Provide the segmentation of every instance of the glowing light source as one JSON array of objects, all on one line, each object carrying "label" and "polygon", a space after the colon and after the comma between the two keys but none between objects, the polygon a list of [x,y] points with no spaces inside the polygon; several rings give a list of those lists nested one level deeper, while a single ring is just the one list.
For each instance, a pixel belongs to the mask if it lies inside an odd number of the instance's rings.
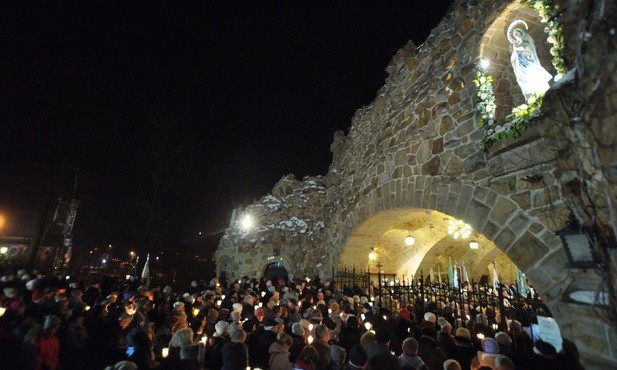
[{"label": "glowing light source", "polygon": [[464,239],[468,238],[471,234],[471,226],[465,223],[461,220],[450,220],[448,228],[448,234],[452,235],[454,239],[460,238]]},{"label": "glowing light source", "polygon": [[490,60],[488,59],[482,58],[480,61],[480,67],[484,70],[488,69],[488,68],[490,65]]},{"label": "glowing light source", "polygon": [[372,328],[372,324],[370,322],[366,322],[364,325],[367,331],[371,330]]},{"label": "glowing light source", "polygon": [[251,215],[246,214],[242,219],[240,223],[241,226],[245,231],[250,229],[253,225],[253,220],[251,216]]},{"label": "glowing light source", "polygon": [[4,307],[0,307],[0,317],[1,317],[5,314],[6,310],[6,308]]},{"label": "glowing light source", "polygon": [[162,349],[162,356],[163,358],[167,358],[169,354],[169,348],[167,347],[163,348]]},{"label": "glowing light source", "polygon": [[473,240],[469,242],[469,245],[470,249],[478,249],[479,247],[479,243],[477,241],[473,241]]},{"label": "glowing light source", "polygon": [[405,243],[407,246],[411,246],[415,245],[415,238],[411,235],[409,235],[405,237]]},{"label": "glowing light source", "polygon": [[377,257],[377,255],[374,248],[371,248],[371,252],[369,253],[368,257],[370,261],[375,261]]},{"label": "glowing light source", "polygon": [[7,246],[3,246],[1,247],[0,248],[0,254],[6,254],[8,250],[8,247]]},{"label": "glowing light source", "polygon": [[307,341],[309,345],[311,345],[314,339],[311,334],[307,337]]},{"label": "glowing light source", "polygon": [[198,308],[193,308],[192,311],[193,316],[197,316],[199,313],[200,312]]}]

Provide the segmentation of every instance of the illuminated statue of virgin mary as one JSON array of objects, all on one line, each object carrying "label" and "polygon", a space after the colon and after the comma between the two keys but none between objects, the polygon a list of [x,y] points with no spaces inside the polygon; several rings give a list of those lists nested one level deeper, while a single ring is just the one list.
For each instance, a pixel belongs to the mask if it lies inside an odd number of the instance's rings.
[{"label": "illuminated statue of virgin mary", "polygon": [[542,94],[549,89],[549,82],[553,76],[541,66],[532,37],[527,32],[528,27],[525,21],[519,20],[515,20],[508,26],[507,35],[508,40],[512,45],[511,63],[516,77],[517,82],[521,89],[525,99],[529,99],[533,94]]}]

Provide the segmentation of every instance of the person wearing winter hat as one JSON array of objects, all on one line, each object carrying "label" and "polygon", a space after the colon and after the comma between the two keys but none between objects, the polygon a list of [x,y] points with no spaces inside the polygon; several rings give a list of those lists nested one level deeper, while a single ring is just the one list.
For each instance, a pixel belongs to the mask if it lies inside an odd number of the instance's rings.
[{"label": "person wearing winter hat", "polygon": [[228,335],[229,324],[225,321],[220,320],[215,325],[215,332],[211,338],[209,338],[205,356],[206,360],[205,364],[205,368],[212,369],[220,369],[223,364],[223,356],[222,351],[224,346],[228,341],[229,336]]},{"label": "person wearing winter hat", "polygon": [[427,312],[423,315],[424,320],[420,325],[420,329],[427,327],[430,327],[435,328],[436,326],[437,319],[436,315],[432,312]]},{"label": "person wearing winter hat", "polygon": [[306,341],[305,330],[299,322],[297,322],[291,325],[291,336],[293,340],[293,344],[289,351],[290,351],[290,360],[293,364],[299,356],[306,345]]},{"label": "person wearing winter hat", "polygon": [[508,357],[503,355],[499,355],[495,360],[496,370],[514,370],[518,367],[516,367],[514,362]]},{"label": "person wearing winter hat", "polygon": [[519,364],[519,357],[515,350],[512,347],[512,339],[507,333],[503,332],[499,332],[495,334],[495,339],[498,344],[499,348],[499,353],[507,357],[516,364]]},{"label": "person wearing winter hat", "polygon": [[448,353],[448,357],[456,360],[464,370],[470,368],[472,359],[477,355],[476,351],[473,345],[470,332],[467,328],[459,327],[456,331],[454,337],[454,345],[451,349],[450,353]]},{"label": "person wearing winter hat", "polygon": [[41,365],[42,368],[46,368],[54,370],[59,368],[60,342],[57,335],[61,322],[59,318],[53,315],[49,315],[45,317],[43,328],[43,333],[37,342],[37,351],[35,351],[35,362]]},{"label": "person wearing winter hat", "polygon": [[472,359],[471,368],[477,368],[482,366],[486,366],[492,369],[496,369],[495,360],[499,353],[499,348],[498,344],[494,339],[489,337],[482,340],[482,345],[483,351],[478,351],[477,356]]},{"label": "person wearing winter hat", "polygon": [[344,369],[345,370],[352,370],[365,369],[368,362],[368,356],[366,352],[362,346],[356,344],[350,349],[349,354],[348,362]]},{"label": "person wearing winter hat", "polygon": [[453,359],[449,359],[443,362],[443,370],[462,370],[462,369],[461,365],[455,360]]},{"label": "person wearing winter hat", "polygon": [[241,314],[243,310],[243,307],[241,303],[233,303],[232,308],[232,312],[237,312]]},{"label": "person wearing winter hat", "polygon": [[229,323],[225,321],[218,321],[215,325],[215,333],[212,335],[215,337],[227,337],[228,335]]},{"label": "person wearing winter hat", "polygon": [[379,354],[389,355],[392,356],[389,349],[389,345],[391,338],[391,333],[388,327],[382,325],[376,328],[375,333],[375,342],[369,344],[364,347],[367,353],[369,360],[373,357]]},{"label": "person wearing winter hat", "polygon": [[[419,345],[418,354],[430,369],[434,369],[441,368],[444,362],[447,358],[445,353],[438,347],[436,342],[438,331],[432,326],[426,326],[421,329],[421,336],[418,341]],[[431,323],[428,320],[424,323]]]},{"label": "person wearing winter hat", "polygon": [[418,370],[422,369],[426,366],[421,358],[417,354],[419,344],[415,338],[410,337],[403,340],[402,347],[403,353],[398,357],[401,368],[409,369],[414,370]]},{"label": "person wearing winter hat", "polygon": [[253,362],[252,367],[259,367],[265,369],[269,367],[269,360],[270,354],[269,350],[271,345],[277,341],[277,335],[280,331],[280,324],[272,316],[264,320],[263,332],[256,338],[256,345],[249,348],[255,351],[249,355],[249,360]]},{"label": "person wearing winter hat", "polygon": [[246,369],[249,365],[248,360],[248,349],[245,343],[246,338],[246,334],[244,330],[238,328],[231,337],[230,342],[225,345],[222,350],[222,355],[223,363],[222,370]]},{"label": "person wearing winter hat", "polygon": [[185,305],[186,304],[181,301],[176,301],[173,305],[173,311],[182,312],[184,311]]}]

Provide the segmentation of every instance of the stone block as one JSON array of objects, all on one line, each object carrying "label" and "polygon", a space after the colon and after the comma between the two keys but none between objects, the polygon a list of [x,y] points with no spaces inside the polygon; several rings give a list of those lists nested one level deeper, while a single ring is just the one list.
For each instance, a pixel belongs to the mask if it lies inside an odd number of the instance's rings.
[{"label": "stone block", "polygon": [[417,190],[413,192],[412,206],[420,208],[422,208],[424,205],[423,201],[424,197],[424,192],[421,190]]},{"label": "stone block", "polygon": [[507,228],[504,228],[498,235],[494,240],[495,245],[502,251],[506,251],[514,240],[516,239],[516,236],[514,232]]},{"label": "stone block", "polygon": [[422,166],[422,174],[433,176],[437,175],[438,174],[440,169],[441,161],[439,156],[435,156]]},{"label": "stone block", "polygon": [[458,92],[454,92],[448,96],[448,104],[451,106],[453,106],[457,104],[461,101],[460,95]]},{"label": "stone block", "polygon": [[507,250],[507,254],[522,271],[526,271],[536,264],[540,260],[548,254],[549,249],[531,233],[526,233],[521,237]]},{"label": "stone block", "polygon": [[492,210],[490,214],[490,219],[496,223],[500,225],[505,225],[507,221],[511,218],[513,213],[517,208],[517,204],[505,197],[499,197],[494,205]]},{"label": "stone block", "polygon": [[[497,233],[500,230],[500,226],[496,225],[496,224],[490,221],[487,221],[487,219],[478,219],[476,225],[480,225],[479,229],[484,236],[489,239],[493,239]],[[481,225],[483,225],[484,224],[483,228]]]},{"label": "stone block", "polygon": [[427,141],[423,141],[420,145],[416,154],[416,158],[419,164],[420,163],[425,163],[431,156],[431,147],[429,142]]},{"label": "stone block", "polygon": [[444,149],[443,144],[443,138],[441,137],[432,141],[432,154],[437,154],[442,153]]},{"label": "stone block", "polygon": [[482,225],[488,219],[488,215],[490,211],[489,207],[479,202],[474,199],[470,203],[467,214],[465,219],[472,223],[476,225]]},{"label": "stone block", "polygon": [[451,131],[454,129],[454,124],[452,118],[448,115],[441,117],[441,119],[439,129],[439,134],[442,135]]},{"label": "stone block", "polygon": [[517,203],[517,204],[520,208],[525,210],[530,208],[530,191],[526,191],[521,193],[515,194],[510,197],[513,201]]},{"label": "stone block", "polygon": [[519,235],[526,231],[531,221],[530,220],[526,215],[525,213],[520,212],[518,213],[517,213],[515,217],[510,221],[508,226],[513,230],[515,234]]},{"label": "stone block", "polygon": [[447,175],[452,176],[457,175],[463,173],[463,167],[464,165],[463,160],[455,156],[451,156],[445,167],[445,169],[444,173]]},{"label": "stone block", "polygon": [[500,194],[505,195],[509,195],[516,192],[516,176],[513,175],[511,176],[496,178],[494,178],[490,186],[491,190]]},{"label": "stone block", "polygon": [[478,200],[482,202],[486,201],[486,197],[489,192],[489,190],[485,188],[480,186],[476,186],[474,189],[473,193],[473,197]]}]

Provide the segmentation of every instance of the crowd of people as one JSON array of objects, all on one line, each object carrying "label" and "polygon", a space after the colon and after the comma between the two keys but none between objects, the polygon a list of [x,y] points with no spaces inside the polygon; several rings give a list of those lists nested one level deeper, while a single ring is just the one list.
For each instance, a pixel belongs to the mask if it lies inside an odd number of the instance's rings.
[{"label": "crowd of people", "polygon": [[159,369],[180,370],[184,369],[235,370],[255,369],[288,370],[373,369],[377,370],[414,369],[446,370],[465,369],[582,369],[574,343],[564,339],[563,348],[559,353],[550,343],[531,339],[528,329],[514,319],[507,329],[498,332],[480,320],[458,320],[440,310],[440,305],[414,307],[414,302],[407,302],[397,311],[384,314],[368,294],[356,294],[338,289],[333,282],[305,278],[301,280],[240,278],[229,283],[214,279],[192,281],[190,286],[173,288],[167,285],[131,277],[102,276],[97,280],[22,270],[3,272],[0,281],[0,368],[44,370]]}]

